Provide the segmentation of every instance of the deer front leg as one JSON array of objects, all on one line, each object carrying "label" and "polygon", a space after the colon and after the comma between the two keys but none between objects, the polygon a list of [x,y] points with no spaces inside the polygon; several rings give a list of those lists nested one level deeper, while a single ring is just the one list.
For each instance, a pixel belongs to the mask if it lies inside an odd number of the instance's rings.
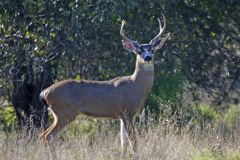
[{"label": "deer front leg", "polygon": [[126,141],[127,135],[124,122],[121,118],[120,120],[120,136],[121,144],[122,152],[122,156],[126,154],[127,146],[126,145]]},{"label": "deer front leg", "polygon": [[129,137],[130,143],[131,141],[131,146],[133,150],[134,154],[137,153],[137,144],[136,133],[134,123],[134,119],[131,115],[131,118],[130,116],[128,122],[129,122],[128,126],[129,124],[127,131],[127,133]]},{"label": "deer front leg", "polygon": [[127,139],[131,148],[134,154],[135,152],[136,154],[137,148],[137,143],[135,134],[134,121],[133,117],[131,116],[127,116],[129,117],[125,117],[121,119],[121,142],[123,150],[123,154],[126,154],[127,146],[125,142],[126,138]]}]

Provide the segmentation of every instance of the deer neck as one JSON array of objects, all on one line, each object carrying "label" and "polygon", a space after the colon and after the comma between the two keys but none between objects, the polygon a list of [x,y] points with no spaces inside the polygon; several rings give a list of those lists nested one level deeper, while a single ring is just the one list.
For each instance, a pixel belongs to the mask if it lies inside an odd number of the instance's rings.
[{"label": "deer neck", "polygon": [[132,81],[134,81],[139,88],[144,88],[142,89],[146,92],[150,92],[151,89],[153,84],[154,78],[154,66],[152,62],[151,63],[147,63],[138,55],[137,54],[135,70],[133,74],[131,76]]}]

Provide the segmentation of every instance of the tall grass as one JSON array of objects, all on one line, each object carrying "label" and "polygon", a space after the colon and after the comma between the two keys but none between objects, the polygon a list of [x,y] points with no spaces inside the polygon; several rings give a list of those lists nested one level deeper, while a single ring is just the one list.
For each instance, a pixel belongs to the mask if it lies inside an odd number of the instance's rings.
[{"label": "tall grass", "polygon": [[[236,128],[229,133],[220,127],[214,127],[214,125],[199,126],[197,125],[192,126],[190,123],[180,129],[173,124],[166,122],[151,122],[137,125],[138,135],[138,155],[133,155],[129,152],[125,157],[121,157],[121,151],[119,133],[119,128],[117,122],[106,120],[88,120],[87,118],[79,118],[64,130],[54,144],[56,150],[57,160],[107,160],[126,159],[133,159],[137,158],[143,160],[221,160],[229,159],[230,160],[236,160],[240,159],[240,138],[239,134],[234,134],[234,138],[232,134],[240,131]],[[48,147],[38,139],[34,140],[23,134],[15,132],[8,133],[1,131],[0,134],[0,160],[49,160],[49,156]]]}]

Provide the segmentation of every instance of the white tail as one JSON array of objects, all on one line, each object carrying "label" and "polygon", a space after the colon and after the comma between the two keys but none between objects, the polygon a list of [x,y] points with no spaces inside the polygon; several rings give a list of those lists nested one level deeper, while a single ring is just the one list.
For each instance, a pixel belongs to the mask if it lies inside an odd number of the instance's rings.
[{"label": "white tail", "polygon": [[108,81],[66,80],[56,83],[42,91],[41,96],[46,102],[54,117],[54,123],[40,135],[46,141],[48,141],[56,135],[65,126],[74,120],[79,113],[83,113],[90,116],[99,117],[107,117],[121,120],[121,144],[125,151],[125,139],[128,138],[134,151],[136,151],[137,147],[135,135],[134,122],[135,115],[143,108],[146,98],[152,87],[154,79],[153,52],[162,47],[169,36],[162,38],[160,37],[162,34],[166,26],[164,15],[164,25],[163,29],[159,19],[160,33],[148,44],[140,44],[128,38],[124,34],[124,29],[125,21],[122,22],[120,33],[123,39],[122,42],[125,49],[136,54],[136,64],[134,73],[132,75],[128,76],[117,77]]}]

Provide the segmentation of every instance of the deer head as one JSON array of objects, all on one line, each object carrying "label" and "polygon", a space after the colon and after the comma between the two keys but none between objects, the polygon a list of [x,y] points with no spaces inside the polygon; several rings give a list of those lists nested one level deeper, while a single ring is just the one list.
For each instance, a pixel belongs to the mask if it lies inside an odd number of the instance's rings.
[{"label": "deer head", "polygon": [[164,15],[162,13],[163,19],[163,28],[160,20],[158,17],[159,26],[160,30],[158,35],[154,38],[147,44],[140,44],[136,41],[130,39],[126,37],[124,33],[124,28],[125,22],[123,19],[120,31],[120,35],[122,36],[123,40],[122,39],[123,46],[125,49],[136,54],[137,55],[139,55],[143,61],[144,62],[150,62],[153,60],[153,56],[154,52],[162,47],[167,39],[169,38],[170,34],[169,32],[166,37],[161,37],[166,27],[166,20]]}]

